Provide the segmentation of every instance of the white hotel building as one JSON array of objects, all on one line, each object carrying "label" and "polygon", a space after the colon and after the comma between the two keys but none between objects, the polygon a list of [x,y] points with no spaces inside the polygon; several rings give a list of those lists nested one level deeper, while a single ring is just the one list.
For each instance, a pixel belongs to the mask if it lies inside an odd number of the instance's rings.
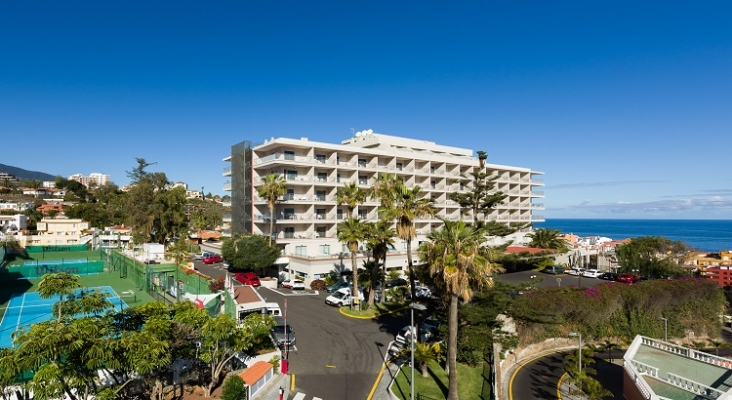
[{"label": "white hotel building", "polygon": [[[339,222],[348,216],[347,206],[336,203],[336,189],[351,181],[365,189],[370,188],[378,174],[395,174],[409,186],[420,186],[426,197],[431,197],[438,212],[435,216],[415,220],[418,237],[411,245],[414,252],[430,230],[441,228],[442,223],[437,217],[450,220],[464,219],[472,220],[471,212],[450,200],[449,194],[466,189],[461,183],[461,176],[466,176],[480,164],[471,149],[438,145],[432,142],[378,134],[367,131],[358,133],[339,144],[313,142],[306,139],[272,138],[257,146],[246,140],[231,147],[231,155],[223,159],[232,166],[224,169],[223,175],[230,178],[223,190],[231,192],[231,215],[223,218],[230,226],[224,234],[241,233],[268,234],[270,217],[266,201],[258,196],[256,188],[267,174],[274,173],[284,176],[287,182],[287,193],[276,206],[274,232],[284,253],[278,262],[279,269],[304,277],[307,283],[333,271],[341,272],[352,268],[347,247],[336,239],[336,228]],[[535,176],[544,174],[527,168],[498,165],[486,163],[486,170],[496,176],[495,189],[509,196],[487,216],[486,220],[523,223],[543,222],[543,217],[534,214],[544,206],[533,201],[544,197],[543,192],[534,190],[545,184]],[[406,243],[397,238],[394,249],[387,256],[387,269],[406,270]],[[367,221],[377,221],[378,200],[370,198],[354,210],[358,217]],[[521,244],[529,228],[505,238]],[[364,250],[359,256],[359,267],[367,256]]]}]

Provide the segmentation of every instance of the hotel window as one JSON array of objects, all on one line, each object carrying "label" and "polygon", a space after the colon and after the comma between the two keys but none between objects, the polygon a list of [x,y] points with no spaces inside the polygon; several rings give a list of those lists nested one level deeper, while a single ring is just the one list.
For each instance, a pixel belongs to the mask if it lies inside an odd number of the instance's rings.
[{"label": "hotel window", "polygon": [[321,245],[319,246],[320,250],[320,254],[329,255],[330,253],[330,246],[328,245]]},{"label": "hotel window", "polygon": [[436,168],[433,166],[431,166],[430,169],[431,174],[435,174]]},{"label": "hotel window", "polygon": [[298,175],[298,172],[295,170],[286,170],[285,172],[286,180],[296,180]]},{"label": "hotel window", "polygon": [[368,180],[367,176],[363,175],[359,175],[359,185],[366,185],[368,184]]},{"label": "hotel window", "polygon": [[316,193],[316,201],[325,201],[326,199],[326,195],[324,190],[317,190]]},{"label": "hotel window", "polygon": [[358,210],[358,218],[365,220],[367,217],[367,210]]},{"label": "hotel window", "polygon": [[326,156],[321,154],[316,154],[315,157],[316,162],[323,164],[325,164],[326,160]]},{"label": "hotel window", "polygon": [[284,151],[285,160],[295,160],[295,155],[294,151]]},{"label": "hotel window", "polygon": [[431,189],[435,189],[436,187],[436,181],[432,180],[430,186],[431,184]]},{"label": "hotel window", "polygon": [[284,195],[283,200],[294,200],[294,189],[289,189],[288,187],[287,191],[288,192]]},{"label": "hotel window", "polygon": [[396,164],[396,170],[401,171],[402,171],[403,167],[403,164],[399,162],[397,163]]},{"label": "hotel window", "polygon": [[326,182],[327,180],[327,173],[323,172],[318,172],[317,175],[318,182]]},{"label": "hotel window", "polygon": [[284,230],[284,238],[289,239],[287,238],[291,239],[294,238],[295,227],[285,227]]},{"label": "hotel window", "polygon": [[342,209],[337,209],[337,218],[338,220],[342,220],[344,218],[344,214]]},{"label": "hotel window", "polygon": [[337,174],[337,177],[336,182],[339,183],[341,182],[341,175],[339,174]]},{"label": "hotel window", "polygon": [[322,220],[326,219],[326,210],[324,209],[316,209],[316,219]]},{"label": "hotel window", "polygon": [[300,256],[307,256],[307,246],[296,246],[295,249],[295,255]]},{"label": "hotel window", "polygon": [[326,236],[326,228],[324,227],[316,227],[316,237],[321,238],[325,238]]},{"label": "hotel window", "polygon": [[358,166],[362,168],[366,167],[367,163],[366,159],[359,158],[358,161]]}]

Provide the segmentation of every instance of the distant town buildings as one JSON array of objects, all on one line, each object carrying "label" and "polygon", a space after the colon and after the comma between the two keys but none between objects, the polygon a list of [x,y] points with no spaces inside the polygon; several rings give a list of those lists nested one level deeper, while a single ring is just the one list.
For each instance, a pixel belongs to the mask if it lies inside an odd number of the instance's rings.
[{"label": "distant town buildings", "polygon": [[92,173],[88,176],[84,176],[81,174],[75,174],[68,177],[68,180],[73,180],[78,182],[82,184],[87,187],[97,186],[101,186],[112,182],[109,175],[100,173]]}]

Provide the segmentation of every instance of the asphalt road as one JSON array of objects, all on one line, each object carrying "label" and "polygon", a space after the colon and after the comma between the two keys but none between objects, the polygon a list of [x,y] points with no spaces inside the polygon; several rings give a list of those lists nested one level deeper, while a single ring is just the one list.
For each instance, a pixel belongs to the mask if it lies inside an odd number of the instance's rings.
[{"label": "asphalt road", "polygon": [[539,281],[538,287],[554,287],[565,286],[588,287],[603,283],[613,282],[595,278],[581,277],[572,275],[564,274],[553,275],[534,271],[522,271],[497,275],[496,279],[510,283],[529,283],[533,281]]},{"label": "asphalt road", "polygon": [[199,260],[193,260],[194,264],[194,269],[202,273],[215,279],[219,277],[225,277],[226,271],[223,267],[223,263],[206,264]]},{"label": "asphalt road", "polygon": [[[326,305],[324,301],[328,293],[316,295],[294,295],[284,296],[265,288],[261,288],[259,293],[270,301],[277,301],[284,312],[284,300],[287,299],[287,318],[294,328],[297,338],[296,349],[289,352],[290,373],[295,375],[295,389],[292,393],[300,392],[327,400],[362,400],[367,398],[382,365],[387,347],[400,329],[409,324],[409,315],[406,311],[382,317],[378,320],[363,320],[350,318],[340,314],[338,308]],[[289,294],[288,289],[282,292]]]}]

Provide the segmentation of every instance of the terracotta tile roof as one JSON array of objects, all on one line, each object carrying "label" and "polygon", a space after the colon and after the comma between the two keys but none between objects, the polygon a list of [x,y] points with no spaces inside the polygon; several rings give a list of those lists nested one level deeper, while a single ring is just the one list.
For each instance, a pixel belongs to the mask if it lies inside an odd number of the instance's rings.
[{"label": "terracotta tile roof", "polygon": [[263,361],[258,361],[241,373],[240,376],[248,386],[251,386],[264,376],[268,373],[267,372],[273,368],[273,365],[267,362]]},{"label": "terracotta tile roof", "polygon": [[204,240],[211,239],[220,239],[222,235],[220,232],[209,230],[205,230],[203,231],[199,231],[197,234],[198,237]]},{"label": "terracotta tile roof", "polygon": [[249,286],[240,286],[234,288],[234,299],[237,304],[242,304],[254,302],[263,301],[253,287]]},{"label": "terracotta tile roof", "polygon": [[534,254],[542,252],[554,252],[554,250],[537,248],[526,247],[518,246],[510,246],[506,249],[505,253],[510,254],[518,254],[523,252],[527,252],[531,254]]}]

